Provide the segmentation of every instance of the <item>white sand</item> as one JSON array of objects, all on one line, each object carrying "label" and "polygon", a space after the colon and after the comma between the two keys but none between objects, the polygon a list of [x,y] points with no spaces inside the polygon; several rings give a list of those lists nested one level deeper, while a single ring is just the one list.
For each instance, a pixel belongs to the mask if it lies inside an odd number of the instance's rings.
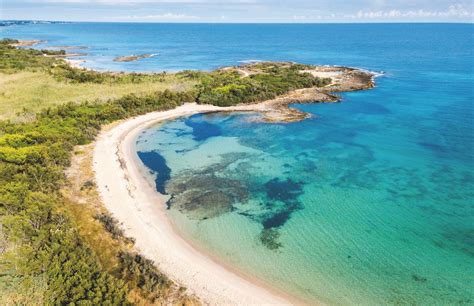
[{"label": "white sand", "polygon": [[64,58],[64,59],[70,66],[74,68],[84,69],[88,70],[82,66],[86,61],[87,60],[80,59],[76,59]]},{"label": "white sand", "polygon": [[155,189],[146,179],[135,151],[135,139],[138,133],[146,127],[160,121],[202,112],[217,111],[262,110],[265,106],[261,104],[226,108],[221,108],[208,105],[187,104],[169,111],[155,112],[127,120],[100,134],[97,140],[94,153],[94,170],[96,174],[96,182],[104,204],[114,217],[121,222],[127,236],[134,238],[139,252],[153,261],[162,272],[200,298],[204,303],[213,305],[284,304],[291,304],[290,300],[234,272],[197,250],[176,233],[166,215],[165,198],[157,193]]},{"label": "white sand", "polygon": [[303,70],[300,72],[305,73],[310,73],[313,77],[322,78],[330,78],[331,82],[327,85],[324,87],[328,87],[342,81],[341,77],[343,77],[344,73],[339,69],[341,68],[323,67],[318,67],[315,69],[307,70]]}]

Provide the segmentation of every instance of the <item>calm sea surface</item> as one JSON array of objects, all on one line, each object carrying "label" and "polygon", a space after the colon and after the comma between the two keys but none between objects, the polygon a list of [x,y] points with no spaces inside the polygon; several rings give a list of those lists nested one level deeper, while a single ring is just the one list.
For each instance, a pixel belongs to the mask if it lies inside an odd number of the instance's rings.
[{"label": "calm sea surface", "polygon": [[[329,104],[293,105],[314,115],[312,119],[290,124],[266,124],[253,121],[253,115],[235,114],[197,115],[160,124],[143,132],[137,139],[139,156],[150,169],[158,174],[157,190],[171,195],[169,215],[183,234],[226,262],[287,292],[309,301],[319,300],[331,304],[416,304],[433,305],[474,304],[474,32],[473,24],[269,25],[115,24],[78,23],[6,27],[0,34],[4,37],[48,40],[42,47],[71,45],[87,47],[86,66],[106,70],[148,71],[214,68],[252,60],[289,60],[305,63],[355,66],[384,73],[373,90],[343,94],[343,103]],[[129,63],[114,63],[114,56],[153,53],[155,57]]]}]

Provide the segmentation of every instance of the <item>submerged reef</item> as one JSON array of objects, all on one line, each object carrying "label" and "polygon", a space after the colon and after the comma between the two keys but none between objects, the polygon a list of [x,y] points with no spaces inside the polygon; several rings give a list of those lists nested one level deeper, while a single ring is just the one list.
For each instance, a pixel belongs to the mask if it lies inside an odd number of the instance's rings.
[{"label": "submerged reef", "polygon": [[[199,220],[204,220],[220,216],[230,212],[235,212],[263,225],[259,240],[265,247],[271,250],[278,250],[283,245],[277,240],[280,236],[278,229],[283,226],[290,219],[293,212],[302,208],[302,203],[297,199],[303,192],[302,184],[291,179],[274,178],[262,183],[247,180],[251,177],[247,170],[233,178],[219,175],[228,172],[223,170],[231,165],[240,164],[246,164],[245,159],[238,159],[249,154],[231,154],[220,162],[200,170],[184,171],[174,176],[166,186],[166,191],[172,195],[167,206],[186,214],[190,219]],[[249,192],[259,195],[260,201],[256,203],[249,203]]]},{"label": "submerged reef", "polygon": [[173,177],[166,186],[167,192],[172,195],[168,203],[168,207],[172,207],[186,214],[189,218],[197,220],[203,220],[219,216],[233,210],[236,203],[243,203],[247,202],[249,195],[247,186],[240,180],[218,175],[224,169],[238,160],[240,157],[247,156],[247,154],[227,154],[223,156],[222,162],[214,164],[202,169],[191,171],[184,171],[173,176]]},{"label": "submerged reef", "polygon": [[188,172],[175,177],[167,186],[167,191],[173,195],[167,205],[187,214],[190,218],[200,220],[216,217],[231,211],[235,203],[241,203],[246,201],[248,197],[247,187],[238,180],[223,177],[219,177],[211,173],[196,175],[192,172]]},{"label": "submerged reef", "polygon": [[281,242],[277,242],[280,235],[280,232],[275,229],[264,229],[261,233],[260,237],[259,238],[261,243],[269,249],[272,250],[276,250],[283,246],[282,245]]},{"label": "submerged reef", "polygon": [[264,190],[269,201],[266,204],[267,211],[264,214],[255,216],[260,221],[263,226],[263,229],[260,235],[260,240],[267,248],[274,250],[279,248],[283,245],[278,240],[280,235],[277,229],[281,227],[290,219],[293,212],[302,208],[303,204],[297,199],[303,192],[302,183],[298,183],[290,179],[282,180],[279,178],[274,178],[264,184]]}]

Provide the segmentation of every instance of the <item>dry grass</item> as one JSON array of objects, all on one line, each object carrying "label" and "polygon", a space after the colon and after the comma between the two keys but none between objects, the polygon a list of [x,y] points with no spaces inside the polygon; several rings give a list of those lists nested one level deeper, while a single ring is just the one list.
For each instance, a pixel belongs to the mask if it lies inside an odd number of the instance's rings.
[{"label": "dry grass", "polygon": [[116,240],[106,231],[102,223],[93,217],[99,214],[106,213],[95,185],[84,188],[86,182],[94,182],[94,174],[92,168],[92,162],[93,144],[83,146],[79,146],[75,149],[70,168],[65,172],[68,179],[67,184],[62,191],[66,201],[66,208],[87,244],[92,247],[98,256],[101,265],[110,271],[116,267],[117,263],[117,253],[122,249],[131,249],[133,245],[129,245],[123,240]]},{"label": "dry grass", "polygon": [[42,276],[34,277],[17,278],[6,275],[2,275],[0,278],[0,305],[8,306],[21,305],[45,305],[44,294],[47,288],[47,282]]},{"label": "dry grass", "polygon": [[[81,236],[89,247],[95,252],[98,257],[101,266],[111,273],[118,265],[117,255],[122,250],[132,250],[134,246],[123,239],[115,239],[107,232],[102,223],[95,218],[96,215],[107,212],[101,201],[95,184],[84,189],[86,182],[94,182],[94,174],[92,168],[93,143],[85,146],[76,146],[70,168],[66,170],[67,184],[62,192],[65,198],[65,208],[78,229]],[[128,294],[128,299],[139,305],[146,305],[147,301],[142,298],[136,289],[131,289]]]},{"label": "dry grass", "polygon": [[69,102],[98,101],[105,101],[109,99],[118,98],[131,93],[140,95],[168,89],[176,91],[181,91],[186,90],[192,87],[194,83],[180,79],[171,74],[164,77],[164,81],[160,82],[145,81],[140,83],[118,84],[69,83],[58,81],[46,72],[24,72],[10,74],[0,73],[0,119],[14,119],[21,112],[25,111],[32,114],[46,107]]}]

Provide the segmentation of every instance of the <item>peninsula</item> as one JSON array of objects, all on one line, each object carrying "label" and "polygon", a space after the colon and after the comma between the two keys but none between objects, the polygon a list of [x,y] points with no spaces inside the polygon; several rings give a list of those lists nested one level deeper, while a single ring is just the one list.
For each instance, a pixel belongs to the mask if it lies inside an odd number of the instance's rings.
[{"label": "peninsula", "polygon": [[[373,74],[355,68],[306,65],[288,62],[263,62],[219,69],[211,72],[185,71],[174,74],[107,73],[71,67],[63,58],[64,51],[39,50],[16,48],[17,40],[2,40],[0,44],[0,82],[7,93],[1,98],[12,110],[0,125],[0,175],[2,207],[2,223],[7,222],[5,257],[11,272],[1,278],[16,279],[14,284],[1,295],[23,303],[39,300],[21,291],[23,282],[39,281],[38,294],[53,303],[72,303],[90,298],[92,292],[97,303],[121,304],[127,301],[134,303],[231,304],[286,304],[300,302],[221,263],[178,235],[166,217],[164,199],[146,182],[133,149],[134,136],[144,128],[159,121],[202,112],[255,112],[266,122],[289,122],[306,119],[309,115],[287,106],[292,103],[335,102],[341,99],[334,93],[373,88]],[[32,100],[19,83],[25,76],[36,79],[40,76],[51,81],[47,86],[56,86],[63,93],[61,97],[42,97],[48,104],[40,105],[33,113],[20,110]],[[82,90],[91,91],[91,95],[80,94]],[[106,88],[115,88],[114,93],[107,92]],[[38,92],[32,87],[30,95]],[[104,96],[97,95],[103,88]]]}]

